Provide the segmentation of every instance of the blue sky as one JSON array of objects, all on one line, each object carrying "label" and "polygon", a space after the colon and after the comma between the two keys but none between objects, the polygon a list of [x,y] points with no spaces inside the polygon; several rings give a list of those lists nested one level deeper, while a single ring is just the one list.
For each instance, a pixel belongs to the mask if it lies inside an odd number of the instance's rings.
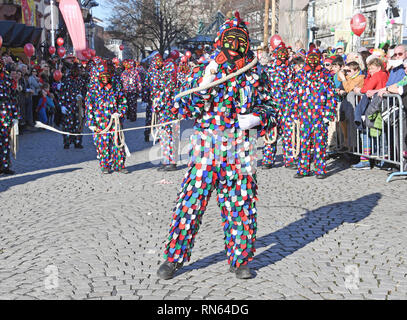
[{"label": "blue sky", "polygon": [[110,11],[106,4],[107,1],[103,0],[98,0],[99,6],[95,8],[92,9],[93,15],[98,18],[102,20],[104,20],[103,26],[106,27],[108,26],[107,20],[109,16]]}]

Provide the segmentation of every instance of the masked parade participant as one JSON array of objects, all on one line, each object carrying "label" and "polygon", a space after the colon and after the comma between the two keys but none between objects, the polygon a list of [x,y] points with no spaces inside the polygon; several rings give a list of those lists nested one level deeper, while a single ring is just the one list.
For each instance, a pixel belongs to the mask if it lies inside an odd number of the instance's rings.
[{"label": "masked parade participant", "polygon": [[177,87],[180,89],[182,85],[186,80],[191,71],[191,66],[190,68],[188,58],[187,56],[183,56],[178,67],[177,80]]},{"label": "masked parade participant", "polygon": [[1,154],[0,165],[0,174],[13,175],[15,172],[10,169],[11,165],[11,136],[12,128],[18,127],[18,123],[19,115],[18,111],[12,90],[12,81],[6,73],[4,69],[4,64],[3,59],[0,58],[0,126],[1,124],[0,133],[0,150]]},{"label": "masked parade participant", "polygon": [[[292,100],[293,98],[293,119],[299,121],[300,129],[300,152],[298,162],[298,171],[294,178],[301,178],[315,174],[319,180],[326,178],[326,154],[328,135],[328,128],[329,122],[335,120],[337,102],[335,96],[332,82],[322,67],[320,54],[316,51],[310,51],[307,55],[304,69],[298,72],[295,79]],[[313,160],[315,168],[313,173],[310,172],[311,160]],[[314,158],[310,159],[313,152]]]},{"label": "masked parade participant", "polygon": [[278,137],[282,136],[283,140],[283,159],[285,168],[295,168],[292,146],[292,126],[290,93],[294,72],[288,61],[289,57],[288,51],[283,42],[274,49],[272,60],[266,65],[262,74],[263,80],[268,88],[269,96],[278,115],[277,119],[278,125],[275,131],[270,134],[265,141],[262,163],[265,169],[270,169],[274,166],[276,159]]},{"label": "masked parade participant", "polygon": [[121,79],[123,87],[125,93],[128,106],[128,112],[127,116],[130,121],[133,122],[137,120],[137,104],[138,94],[142,91],[140,75],[133,60],[125,60],[123,63],[125,70],[121,75]]},{"label": "masked parade participant", "polygon": [[[157,124],[163,124],[174,121],[178,119],[178,112],[174,112],[174,97],[177,90],[177,78],[178,68],[176,61],[179,57],[179,52],[175,50],[170,53],[168,58],[164,63],[163,67],[160,74],[158,98],[153,105],[153,112],[155,112],[157,116]],[[171,123],[158,127],[158,136],[160,141],[162,164],[158,171],[176,171],[178,149],[177,151],[178,146],[177,142],[179,138],[179,123]]]},{"label": "masked parade participant", "polygon": [[[61,126],[64,131],[72,133],[79,134],[82,132],[84,124],[84,113],[82,108],[81,101],[86,95],[87,86],[86,81],[80,74],[80,70],[79,65],[75,63],[72,68],[69,75],[66,76],[59,91],[59,98],[62,117]],[[69,149],[70,145],[74,144],[75,148],[79,149],[83,149],[82,142],[82,136],[64,135],[63,138],[64,148]]]},{"label": "masked parade participant", "polygon": [[[161,72],[163,65],[163,59],[160,54],[156,54],[152,59],[146,75],[146,81],[147,85],[146,86],[145,91],[148,97],[147,101],[146,112],[146,126],[150,126],[152,122],[153,106],[153,102],[159,98],[160,94],[159,87]],[[151,133],[151,129],[145,129],[145,141],[148,141],[147,136]]]},{"label": "masked parade participant", "polygon": [[[101,170],[103,174],[108,174],[112,172],[129,173],[125,167],[125,162],[126,158],[125,145],[120,137],[120,133],[114,134],[116,124],[119,130],[122,129],[124,120],[127,110],[126,99],[122,91],[119,78],[114,76],[115,72],[114,67],[111,61],[103,61],[99,58],[95,58],[95,63],[91,72],[91,77],[88,91],[85,102],[86,106],[86,115],[88,127],[94,132],[94,141],[96,148]],[[117,116],[120,123],[115,123],[108,129],[112,116]]]},{"label": "masked parade participant", "polygon": [[[256,63],[253,52],[249,50],[250,42],[246,23],[241,20],[239,14],[235,12],[235,17],[228,19],[221,27],[215,43],[216,50],[210,60],[195,67],[183,87],[184,90],[198,87],[198,92],[189,94],[177,100],[174,108],[185,118],[195,118],[195,135],[192,136],[189,168],[183,181],[171,224],[169,237],[164,252],[165,261],[160,267],[157,273],[161,279],[171,279],[176,271],[186,262],[190,260],[192,247],[208,202],[213,191],[217,191],[225,238],[225,248],[231,272],[235,273],[237,278],[246,279],[252,276],[248,263],[254,258],[257,227],[257,212],[255,203],[257,198],[257,182],[254,168],[255,160],[253,154],[257,144],[257,129],[251,138],[249,129],[258,128],[262,135],[276,123],[270,115],[272,109],[265,106],[258,90],[260,86]],[[237,72],[246,66],[248,70],[214,87],[212,82]]]}]

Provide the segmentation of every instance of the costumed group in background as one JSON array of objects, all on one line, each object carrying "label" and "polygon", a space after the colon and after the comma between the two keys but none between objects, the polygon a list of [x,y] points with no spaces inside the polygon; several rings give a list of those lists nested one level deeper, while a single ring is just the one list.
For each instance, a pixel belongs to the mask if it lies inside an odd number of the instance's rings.
[{"label": "costumed group in background", "polygon": [[[216,190],[224,233],[225,249],[230,270],[239,279],[252,278],[249,262],[254,258],[257,230],[257,202],[256,153],[258,136],[264,138],[263,169],[271,169],[275,165],[278,140],[282,141],[283,161],[286,168],[296,170],[295,179],[315,175],[320,179],[326,178],[328,123],[335,120],[337,103],[333,87],[333,79],[323,66],[320,52],[312,47],[307,54],[301,53],[292,64],[288,62],[288,51],[283,42],[274,48],[270,62],[263,66],[259,64],[255,55],[250,49],[250,38],[247,25],[237,12],[220,27],[211,56],[194,62],[174,49],[165,60],[159,53],[153,56],[148,68],[133,60],[124,60],[122,65],[97,57],[90,60],[85,68],[76,63],[53,89],[58,98],[62,115],[61,126],[66,133],[81,134],[85,125],[92,131],[101,172],[106,175],[113,172],[126,173],[126,146],[119,131],[124,128],[125,120],[136,121],[138,111],[137,102],[140,98],[146,106],[145,141],[150,140],[151,124],[155,125],[161,149],[160,171],[177,171],[180,119],[195,119],[194,133],[191,137],[189,165],[177,199],[164,252],[165,261],[158,270],[158,277],[171,280],[177,270],[190,260],[195,239],[211,195]],[[12,83],[0,64],[1,173],[10,174],[10,141],[11,129],[19,117],[13,98]],[[76,149],[83,149],[81,135],[64,135],[62,146],[68,150],[72,143]],[[296,148],[293,140],[296,134],[298,139]]]}]

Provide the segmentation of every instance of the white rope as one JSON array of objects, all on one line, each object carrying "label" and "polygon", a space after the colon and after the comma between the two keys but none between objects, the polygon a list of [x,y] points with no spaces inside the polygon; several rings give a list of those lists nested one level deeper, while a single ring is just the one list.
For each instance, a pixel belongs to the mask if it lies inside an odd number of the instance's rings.
[{"label": "white rope", "polygon": [[252,62],[236,72],[229,75],[218,80],[208,84],[201,87],[194,88],[183,92],[179,94],[175,97],[175,100],[196,92],[203,91],[212,88],[225,82],[231,79],[240,75],[254,67],[256,64],[257,66],[258,60],[256,56]]},{"label": "white rope", "polygon": [[[46,125],[41,122],[37,121],[35,125],[36,129],[37,128],[45,129],[59,134],[65,135],[80,136],[90,136],[97,135],[115,133],[112,131],[104,133],[100,132],[88,133],[90,134],[82,133],[72,133],[63,131],[56,129],[53,127]],[[144,127],[139,127],[133,128],[116,130],[119,132],[123,132],[139,130],[150,128],[152,127],[150,126],[142,126]],[[175,123],[181,121],[179,120],[173,120],[175,121],[168,122],[161,124],[156,125],[153,127],[159,127]]]}]

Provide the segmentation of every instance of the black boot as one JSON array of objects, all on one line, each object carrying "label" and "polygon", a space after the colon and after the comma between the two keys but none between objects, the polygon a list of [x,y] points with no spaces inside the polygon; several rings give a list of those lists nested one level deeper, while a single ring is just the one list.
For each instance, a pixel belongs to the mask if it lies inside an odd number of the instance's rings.
[{"label": "black boot", "polygon": [[64,147],[64,149],[69,149],[70,147],[70,145],[69,144],[65,144]]},{"label": "black boot", "polygon": [[294,178],[299,179],[301,179],[305,177],[305,176],[298,173],[294,175]]},{"label": "black boot", "polygon": [[145,133],[145,142],[149,142],[150,139],[149,138],[150,135],[147,133]]},{"label": "black boot", "polygon": [[80,144],[75,144],[75,148],[78,149],[83,149],[84,147]]},{"label": "black boot", "polygon": [[118,173],[125,174],[129,174],[129,171],[125,168],[118,170]]},{"label": "black boot", "polygon": [[171,164],[167,166],[165,166],[167,167],[163,170],[168,172],[175,171],[177,170],[177,168],[176,164]]},{"label": "black boot", "polygon": [[237,268],[233,266],[230,267],[230,271],[231,273],[235,273],[237,279],[251,279],[252,277],[251,271],[248,265],[246,264],[247,265],[242,265],[238,268]]},{"label": "black boot", "polygon": [[272,169],[273,165],[269,164],[265,164],[264,166],[263,164],[263,169],[268,169],[266,170]]},{"label": "black boot", "polygon": [[157,272],[158,277],[159,277],[164,280],[167,280],[172,279],[176,271],[180,269],[183,265],[183,263],[173,263],[166,261],[160,267]]},{"label": "black boot", "polygon": [[14,175],[15,173],[15,172],[7,168],[8,169],[2,170],[2,174],[7,175]]},{"label": "black boot", "polygon": [[290,164],[292,165],[285,166],[286,169],[293,170],[298,170],[298,167],[294,164]]},{"label": "black boot", "polygon": [[163,164],[159,167],[158,167],[157,171],[166,171],[166,169],[167,165]]}]

